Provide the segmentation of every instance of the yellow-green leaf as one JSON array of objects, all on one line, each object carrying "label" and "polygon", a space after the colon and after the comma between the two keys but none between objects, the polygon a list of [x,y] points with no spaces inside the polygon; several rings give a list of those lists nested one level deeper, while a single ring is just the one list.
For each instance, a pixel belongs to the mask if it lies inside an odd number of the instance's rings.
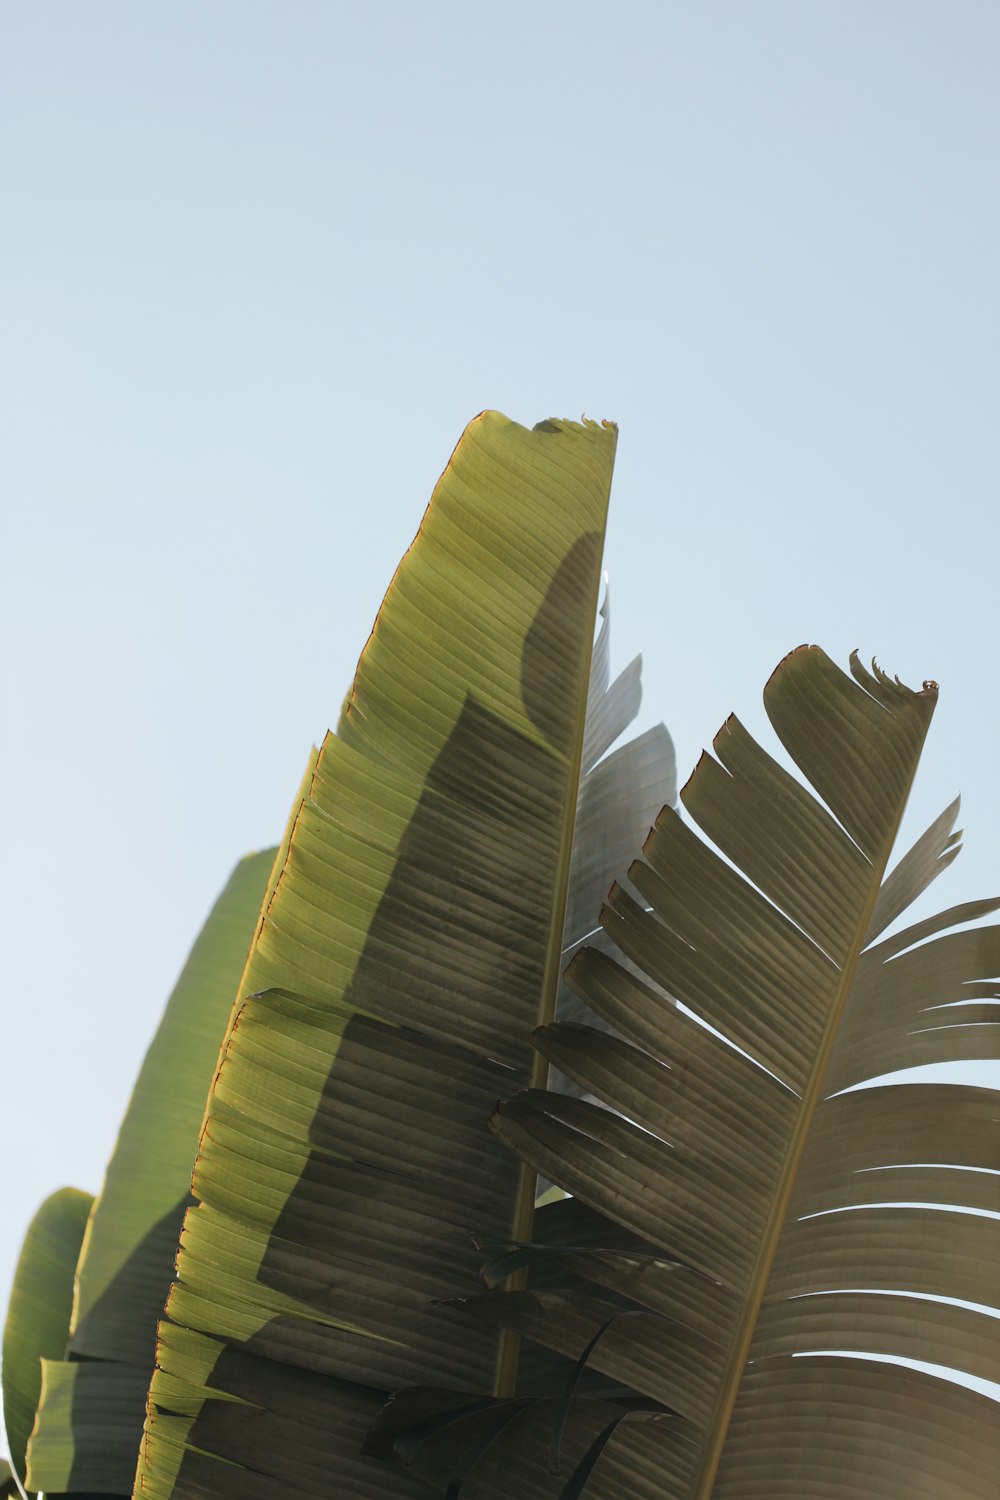
[{"label": "yellow-green leaf", "polygon": [[2,1381],[4,1414],[12,1465],[23,1481],[25,1473],[25,1454],[41,1391],[41,1359],[62,1359],[66,1350],[72,1305],[74,1274],[93,1196],[73,1188],[64,1188],[51,1195],[41,1206],[28,1229],[17,1266],[3,1337]]},{"label": "yellow-green leaf", "polygon": [[286,853],[243,982],[209,1108],[195,1175],[196,1207],[188,1214],[160,1346],[136,1492],[146,1497],[328,1495],[332,1489],[360,1500],[420,1493],[359,1449],[388,1389],[449,1374],[491,1388],[499,1354],[492,1329],[473,1336],[438,1299],[477,1282],[473,1225],[501,1236],[530,1229],[534,1174],[522,1173],[482,1127],[497,1097],[533,1077],[530,1030],[553,1014],[558,983],[603,537],[615,442],[612,427],[551,421],[531,431],[487,412],[466,429],[380,610],[335,736],[327,737],[291,824]]},{"label": "yellow-green leaf", "polygon": [[156,1327],[169,1289],[181,1220],[187,1204],[200,1123],[223,1035],[274,860],[273,849],[241,859],[212,910],[184,966],[142,1066],[81,1248],[68,1346],[64,1327],[62,1347],[45,1350],[48,1360],[37,1425],[27,1454],[32,1487],[52,1493],[130,1494],[144,1415],[144,1397],[153,1369]]}]

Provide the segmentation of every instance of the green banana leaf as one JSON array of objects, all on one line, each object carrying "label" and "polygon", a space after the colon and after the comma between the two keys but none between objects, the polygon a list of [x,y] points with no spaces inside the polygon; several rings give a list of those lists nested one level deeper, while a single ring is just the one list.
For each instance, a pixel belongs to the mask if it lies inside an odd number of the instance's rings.
[{"label": "green banana leaf", "polygon": [[[206,1120],[167,1318],[163,1321],[136,1486],[139,1496],[328,1496],[332,1491],[363,1500],[425,1493],[359,1451],[387,1392],[402,1383],[453,1376],[488,1389],[512,1379],[515,1340],[470,1329],[438,1300],[478,1284],[474,1226],[516,1239],[530,1234],[535,1182],[484,1129],[497,1098],[546,1075],[526,1038],[554,1014],[561,964],[604,529],[616,434],[609,424],[545,422],[531,432],[492,412],[467,427],[380,610],[336,734],[325,739],[305,795],[293,810],[286,854],[242,984]],[[631,676],[616,690],[595,686],[606,723],[595,727],[586,754],[596,762],[636,693]]]},{"label": "green banana leaf", "polygon": [[[25,1473],[25,1454],[38,1403],[41,1384],[41,1359],[62,1357],[66,1349],[73,1298],[73,1278],[93,1196],[73,1188],[62,1188],[50,1196],[40,1207],[28,1229],[17,1266],[3,1337],[2,1380],[4,1415],[12,1467],[23,1480]],[[12,1476],[8,1475],[12,1487],[17,1489]]]},{"label": "green banana leaf", "polygon": [[953,806],[884,878],[935,701],[935,683],[915,692],[851,658],[852,681],[817,648],[800,648],[781,663],[764,690],[769,720],[813,791],[790,776],[731,717],[680,795],[692,825],[666,808],[628,877],[641,899],[615,887],[601,920],[633,971],[598,950],[582,950],[569,969],[573,988],[618,1035],[557,1021],[536,1035],[537,1049],[599,1103],[530,1088],[497,1109],[494,1134],[577,1198],[549,1209],[548,1241],[567,1252],[542,1261],[543,1249],[511,1251],[540,1269],[527,1290],[486,1292],[458,1306],[472,1325],[511,1329],[568,1359],[606,1389],[583,1392],[570,1380],[500,1423],[495,1408],[438,1388],[402,1392],[385,1416],[376,1449],[409,1460],[415,1473],[452,1475],[464,1500],[592,1500],[857,1500],[994,1500],[1000,1468],[1000,1406],[962,1380],[1000,1381],[997,1317],[959,1302],[1000,1310],[1000,1095],[982,1088],[885,1080],[888,1072],[959,1058],[1000,1058],[1000,927],[967,927],[1000,901],[967,903],[885,938],[884,931],[957,852]]},{"label": "green banana leaf", "polygon": [[154,1358],[156,1327],[170,1282],[182,1217],[190,1198],[190,1182],[199,1129],[222,1035],[258,918],[276,852],[272,849],[247,857],[236,866],[187,959],[141,1069],[80,1253],[71,1324],[68,1307],[61,1339],[45,1350],[37,1425],[28,1448],[29,1486],[50,1494],[130,1494]]}]

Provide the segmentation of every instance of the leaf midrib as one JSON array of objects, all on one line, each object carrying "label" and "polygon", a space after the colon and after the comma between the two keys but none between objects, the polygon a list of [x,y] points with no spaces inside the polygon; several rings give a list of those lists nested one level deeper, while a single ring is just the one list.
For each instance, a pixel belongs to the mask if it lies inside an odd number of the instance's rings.
[{"label": "leaf midrib", "polygon": [[870,886],[833,999],[812,1071],[802,1095],[802,1102],[752,1275],[729,1361],[722,1379],[700,1470],[691,1493],[692,1500],[711,1500],[712,1492],[775,1257],[816,1109],[824,1097],[824,1086],[832,1053],[881,887],[910,794],[927,730],[927,725],[901,796],[896,816],[888,831],[878,864],[873,862]]}]

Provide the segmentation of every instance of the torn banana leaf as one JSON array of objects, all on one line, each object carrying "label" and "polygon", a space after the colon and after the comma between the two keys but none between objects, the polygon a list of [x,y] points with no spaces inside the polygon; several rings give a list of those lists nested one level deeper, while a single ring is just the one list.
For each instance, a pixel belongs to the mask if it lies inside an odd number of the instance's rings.
[{"label": "torn banana leaf", "polygon": [[[610,681],[610,600],[607,590],[600,612],[601,626],[594,646],[584,738],[584,747],[561,962],[563,970],[585,941],[596,942],[602,937],[597,925],[601,907],[614,880],[624,878],[624,873],[663,806],[676,802],[676,761],[671,736],[661,722],[618,748],[611,749],[636,716],[641,702],[641,657],[636,657],[614,681]],[[565,1021],[583,1018],[581,1002],[565,982],[560,982],[556,1014]],[[568,1093],[580,1092],[575,1082],[554,1068],[550,1073],[549,1086]]]},{"label": "torn banana leaf", "polygon": [[[690,822],[666,808],[624,886],[612,891],[601,924],[632,967],[585,948],[572,963],[569,983],[615,1035],[559,1021],[538,1033],[538,1050],[597,1103],[531,1088],[500,1107],[492,1125],[499,1139],[644,1249],[631,1276],[607,1274],[614,1256],[577,1255],[568,1278],[546,1261],[544,1283],[467,1299],[469,1326],[507,1326],[568,1360],[588,1356],[595,1370],[659,1404],[663,1419],[620,1426],[582,1402],[558,1474],[542,1460],[545,1421],[533,1407],[510,1423],[462,1476],[462,1500],[569,1500],[583,1489],[588,1500],[857,1500],[993,1500],[1000,1464],[1000,1407],[968,1382],[1000,1380],[996,1311],[1000,1301],[1000,1094],[952,1084],[885,1081],[890,1071],[962,1057],[1000,1057],[1000,928],[962,925],[1000,906],[996,900],[954,908],[886,938],[886,928],[955,855],[953,806],[886,878],[885,874],[938,692],[931,682],[916,692],[852,659],[849,678],[817,648],[800,648],[781,663],[764,690],[768,717],[809,786],[791,777],[731,717],[680,795]],[[463,1449],[445,1423],[406,1475],[461,1468]],[[422,1395],[404,1391],[385,1420],[402,1434]],[[945,1368],[955,1379],[905,1366],[907,1360]]]}]

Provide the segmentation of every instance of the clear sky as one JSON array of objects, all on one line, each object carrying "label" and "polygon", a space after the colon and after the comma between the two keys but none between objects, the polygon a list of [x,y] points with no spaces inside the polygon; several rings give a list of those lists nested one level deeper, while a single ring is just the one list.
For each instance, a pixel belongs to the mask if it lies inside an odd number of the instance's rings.
[{"label": "clear sky", "polygon": [[935,904],[999,893],[997,602],[1000,356],[1000,9],[993,0],[735,0],[479,5],[239,0],[140,5],[109,0],[7,0],[0,8],[0,200],[3,717],[5,1236],[0,1251],[0,1306],[24,1227],[41,1198],[66,1182],[96,1191],[141,1057],[189,943],[238,855],[278,839],[310,747],[334,719],[383,592],[464,422],[488,405],[528,424],[550,415],[612,417],[622,426],[608,546],[618,660],[645,653],[645,723],[666,720],[685,775],[730,708],[765,736],[759,691],[778,658],[803,640],[844,661],[854,646],[912,684],[936,677],[942,697],[907,829],[913,835],[961,790],[968,848],[931,897]]}]

